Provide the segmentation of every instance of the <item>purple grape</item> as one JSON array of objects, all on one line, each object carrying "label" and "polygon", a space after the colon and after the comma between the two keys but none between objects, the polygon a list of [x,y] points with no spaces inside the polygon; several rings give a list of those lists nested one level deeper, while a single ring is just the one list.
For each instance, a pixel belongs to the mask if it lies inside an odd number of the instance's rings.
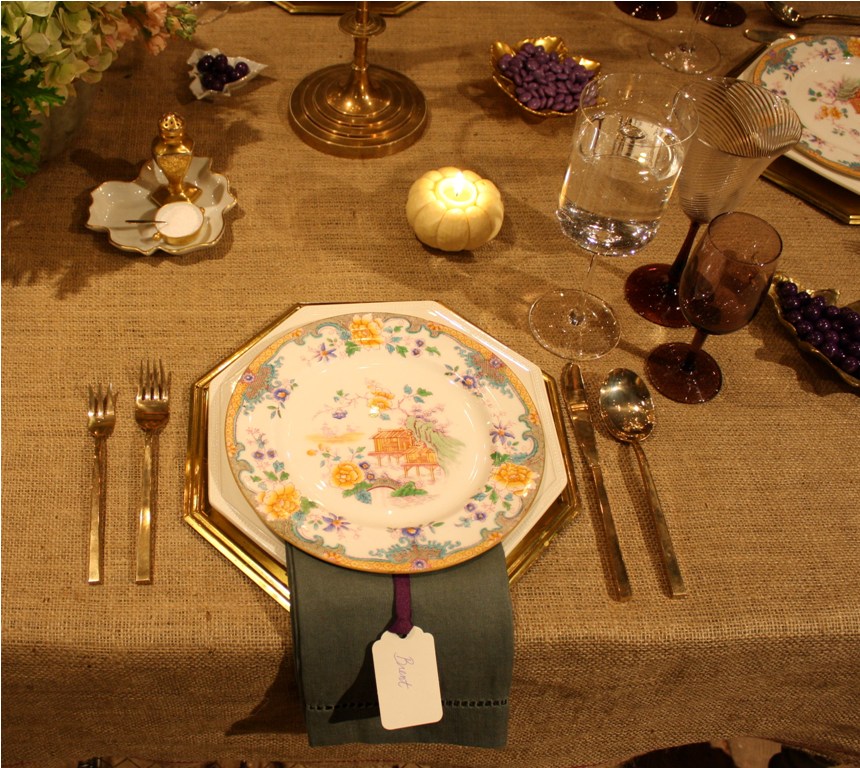
[{"label": "purple grape", "polygon": [[789,295],[781,299],[781,306],[785,309],[789,310],[793,310],[797,309],[801,306],[801,302],[796,295]]},{"label": "purple grape", "polygon": [[821,308],[815,304],[810,301],[803,307],[802,313],[807,319],[814,320],[818,320],[821,314]]},{"label": "purple grape", "polygon": [[860,359],[860,342],[853,341],[849,341],[846,343],[844,342],[840,345],[846,354],[848,356]]},{"label": "purple grape", "polygon": [[240,78],[236,71],[234,67],[229,66],[227,70],[225,71],[224,76],[226,83],[231,83],[236,81]]},{"label": "purple grape", "polygon": [[222,92],[225,85],[225,80],[222,74],[208,73],[201,78],[201,83],[206,90]]},{"label": "purple grape", "polygon": [[860,370],[860,359],[853,356],[845,356],[841,362],[840,367],[841,369],[850,375],[856,375]]},{"label": "purple grape", "polygon": [[860,313],[847,307],[843,307],[841,310],[842,318],[843,322],[847,324],[847,326],[854,327],[860,327]]},{"label": "purple grape", "polygon": [[795,328],[799,336],[803,338],[808,334],[815,330],[813,325],[810,321],[801,319],[795,324]]},{"label": "purple grape", "polygon": [[823,335],[818,331],[814,330],[800,337],[805,341],[815,347],[819,347],[823,342]]},{"label": "purple grape", "polygon": [[227,56],[222,53],[215,56],[212,71],[216,73],[226,73],[227,69],[230,65]]},{"label": "purple grape", "polygon": [[198,60],[197,64],[197,68],[198,72],[202,74],[206,73],[211,72],[214,64],[214,57],[209,54],[205,54]]},{"label": "purple grape", "polygon": [[838,348],[835,344],[831,344],[822,342],[821,344],[815,345],[818,350],[827,357],[831,359],[837,354]]},{"label": "purple grape", "polygon": [[242,78],[248,75],[250,71],[249,65],[243,61],[238,61],[234,68],[238,78]]}]

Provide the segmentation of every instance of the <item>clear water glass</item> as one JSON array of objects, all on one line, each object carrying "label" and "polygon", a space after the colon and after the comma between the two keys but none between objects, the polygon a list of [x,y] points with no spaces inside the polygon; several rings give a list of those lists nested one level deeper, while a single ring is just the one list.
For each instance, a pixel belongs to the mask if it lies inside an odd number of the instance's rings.
[{"label": "clear water glass", "polygon": [[616,346],[621,332],[613,312],[603,301],[585,290],[596,256],[627,256],[635,254],[653,240],[682,167],[687,147],[695,131],[697,119],[691,98],[670,79],[650,74],[600,74],[583,89],[572,144],[556,214],[563,234],[592,256],[582,288],[553,291],[539,298],[531,307],[529,318],[532,333],[544,347],[564,358],[581,360],[598,358]]}]

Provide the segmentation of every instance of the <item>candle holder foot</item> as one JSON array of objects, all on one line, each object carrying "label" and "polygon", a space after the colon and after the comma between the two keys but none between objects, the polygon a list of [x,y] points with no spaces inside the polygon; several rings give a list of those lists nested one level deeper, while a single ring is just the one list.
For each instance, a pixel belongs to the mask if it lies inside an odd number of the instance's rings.
[{"label": "candle holder foot", "polygon": [[326,153],[344,157],[381,157],[404,149],[416,142],[426,126],[427,114],[426,101],[421,91],[408,77],[387,68],[367,64],[368,39],[382,32],[385,27],[384,20],[368,12],[368,3],[359,2],[356,12],[344,15],[340,22],[340,29],[354,38],[354,56],[352,64],[336,64],[317,71],[304,78],[290,95],[289,121],[301,139],[311,146]]}]

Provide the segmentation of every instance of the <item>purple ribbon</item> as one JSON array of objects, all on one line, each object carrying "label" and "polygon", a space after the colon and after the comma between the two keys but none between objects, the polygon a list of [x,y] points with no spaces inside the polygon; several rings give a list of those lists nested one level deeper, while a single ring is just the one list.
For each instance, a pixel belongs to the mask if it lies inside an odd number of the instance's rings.
[{"label": "purple ribbon", "polygon": [[410,576],[407,574],[397,574],[393,576],[394,588],[394,601],[395,619],[387,630],[404,638],[409,633],[413,626],[411,614],[411,597]]}]

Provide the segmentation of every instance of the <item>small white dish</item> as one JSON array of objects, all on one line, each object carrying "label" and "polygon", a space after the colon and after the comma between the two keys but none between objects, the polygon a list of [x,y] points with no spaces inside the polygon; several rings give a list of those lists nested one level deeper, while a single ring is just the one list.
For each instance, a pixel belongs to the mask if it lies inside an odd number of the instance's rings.
[{"label": "small white dish", "polygon": [[[225,228],[224,213],[237,203],[230,191],[227,177],[211,172],[210,157],[194,157],[185,179],[202,190],[201,194],[195,201],[195,205],[202,209],[203,223],[193,238],[186,242],[172,243],[161,238],[154,223],[159,206],[150,196],[155,190],[167,184],[167,180],[159,168],[151,160],[144,164],[137,178],[133,182],[111,181],[105,182],[93,191],[87,227],[94,230],[108,232],[111,244],[122,250],[148,255],[160,250],[176,255],[215,245],[223,235]],[[130,220],[147,220],[147,223],[128,223]]]},{"label": "small white dish", "polygon": [[265,69],[266,65],[258,63],[244,57],[227,57],[229,64],[235,67],[237,62],[242,61],[248,65],[249,71],[247,75],[231,83],[227,83],[222,91],[211,90],[204,88],[201,79],[201,75],[197,68],[197,64],[204,55],[218,56],[223,52],[218,49],[214,48],[209,50],[195,49],[187,61],[190,66],[189,75],[191,79],[190,88],[196,99],[213,98],[229,98],[233,92],[245,86]]}]

